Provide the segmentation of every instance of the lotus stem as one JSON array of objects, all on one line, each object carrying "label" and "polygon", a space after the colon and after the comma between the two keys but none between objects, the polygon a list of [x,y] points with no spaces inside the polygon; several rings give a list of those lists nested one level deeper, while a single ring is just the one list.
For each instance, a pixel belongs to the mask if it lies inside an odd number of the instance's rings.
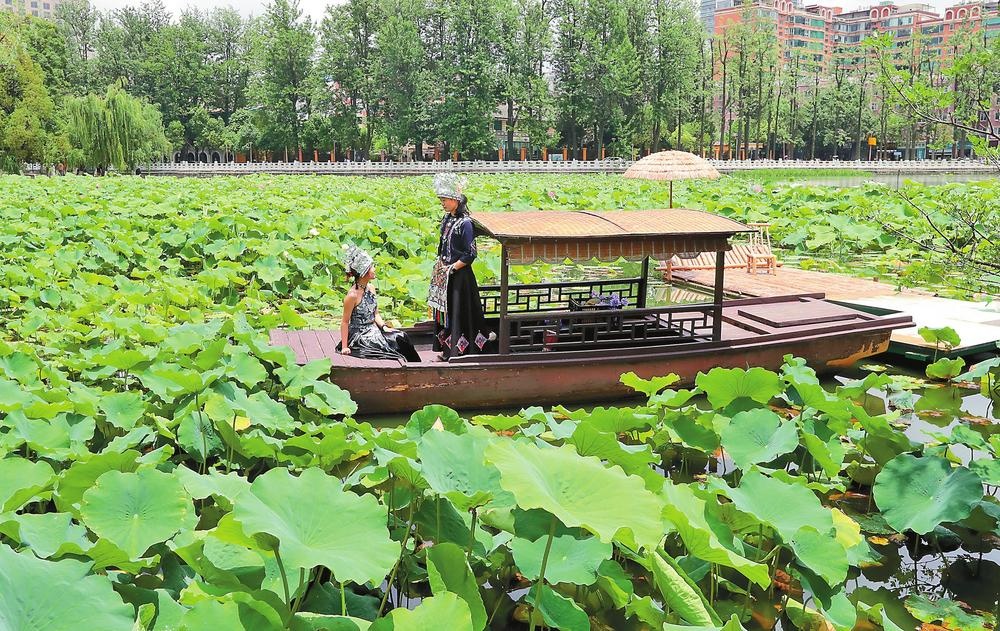
[{"label": "lotus stem", "polygon": [[[300,607],[301,603],[304,599],[308,591],[311,584],[306,584],[305,577],[305,568],[299,568],[299,587],[304,588],[301,594],[295,597],[291,611],[291,616],[293,619]],[[316,573],[317,577],[320,573],[319,568]]]},{"label": "lotus stem", "polygon": [[[279,549],[275,548],[274,552],[276,561],[278,565],[279,571],[281,577],[285,602],[287,606],[290,606],[290,599],[288,581],[284,565],[281,559]],[[287,628],[290,618],[286,621],[285,625]]]},{"label": "lotus stem", "polygon": [[529,631],[534,631],[535,627],[535,620],[534,613],[539,608],[541,589],[544,583],[544,576],[551,547],[552,542],[554,538],[556,523],[554,515],[551,515],[550,529],[542,559],[538,579],[536,583],[534,601],[535,599],[535,605],[529,616]]},{"label": "lotus stem", "polygon": [[406,552],[406,546],[411,532],[415,511],[411,508],[411,513],[401,545],[400,557],[394,565],[387,581],[385,591],[379,606],[377,615],[381,616],[383,610],[388,599],[389,594],[391,591],[391,587],[395,578],[403,556]]},{"label": "lotus stem", "polygon": [[341,615],[348,616],[346,605],[346,590],[344,582],[340,581]]},{"label": "lotus stem", "polygon": [[475,531],[477,523],[477,508],[473,506],[469,542],[467,550],[467,561],[471,572],[472,556],[472,551],[475,540]]}]

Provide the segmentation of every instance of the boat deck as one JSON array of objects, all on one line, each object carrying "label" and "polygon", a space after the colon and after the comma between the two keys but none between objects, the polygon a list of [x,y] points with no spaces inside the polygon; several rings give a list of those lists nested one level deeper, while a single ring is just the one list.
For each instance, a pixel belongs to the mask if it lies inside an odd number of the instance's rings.
[{"label": "boat deck", "polygon": [[[863,323],[877,319],[875,316],[823,300],[821,295],[814,294],[757,300],[742,300],[727,302],[723,309],[722,342],[742,341],[774,334],[807,334],[824,331],[832,327]],[[289,347],[295,354],[297,362],[301,364],[328,357],[334,367],[398,368],[404,361],[363,359],[338,353],[336,347],[340,340],[339,330],[299,330],[275,329],[269,334],[272,345]],[[474,358],[469,357],[449,362],[439,359],[437,353],[431,349],[430,330],[426,323],[409,330],[423,364],[440,365],[464,364]],[[489,355],[477,355],[474,359],[488,361]],[[647,342],[640,347],[668,346]],[[539,353],[520,353],[516,356],[525,358]],[[660,315],[661,323],[665,323],[667,315]],[[587,350],[586,345],[581,345],[580,350]]]},{"label": "boat deck", "polygon": [[[827,299],[877,314],[905,314],[912,317],[915,326],[893,330],[889,352],[915,361],[930,362],[935,355],[935,347],[921,338],[917,330],[925,326],[933,328],[951,326],[959,335],[963,343],[948,353],[938,353],[937,356],[974,358],[1000,351],[1000,304],[953,300],[934,296],[928,292],[910,288],[904,288],[863,278],[785,267],[772,274],[750,274],[743,272],[732,272],[725,275],[725,290],[729,293],[752,297],[765,297],[786,294],[791,291],[810,291],[823,292]],[[674,272],[675,279],[706,288],[714,286],[714,272]]]}]

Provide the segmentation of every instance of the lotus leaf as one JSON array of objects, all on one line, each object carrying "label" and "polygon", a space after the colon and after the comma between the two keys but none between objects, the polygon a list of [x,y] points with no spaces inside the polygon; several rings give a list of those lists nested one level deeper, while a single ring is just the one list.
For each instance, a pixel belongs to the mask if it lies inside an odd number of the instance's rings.
[{"label": "lotus leaf", "polygon": [[0,511],[12,511],[18,509],[37,495],[48,488],[56,478],[52,466],[43,461],[34,462],[21,458],[2,458],[0,462]]},{"label": "lotus leaf", "polygon": [[748,370],[737,368],[728,369],[722,368],[714,368],[707,373],[699,373],[695,380],[697,387],[704,391],[713,407],[717,409],[724,408],[733,402],[744,398],[765,404],[783,391],[783,384],[777,374],[763,368],[755,367]]},{"label": "lotus leaf", "polygon": [[469,608],[474,631],[483,631],[487,622],[487,613],[481,596],[477,579],[468,563],[465,551],[455,544],[444,543],[432,546],[427,552],[427,569],[430,586],[434,595],[453,593],[463,599]]},{"label": "lotus leaf", "polygon": [[128,430],[133,428],[145,412],[145,405],[140,394],[132,392],[122,392],[104,396],[100,401],[99,407],[104,412],[106,420],[112,425],[121,429]]},{"label": "lotus leaf", "polygon": [[106,576],[88,574],[87,564],[71,560],[52,562],[38,559],[30,554],[19,554],[0,544],[0,628],[13,630],[44,629],[48,631],[76,631],[80,629],[100,629],[104,631],[132,631],[134,610],[123,603]]},{"label": "lotus leaf", "polygon": [[666,623],[662,627],[662,631],[746,631],[740,622],[738,616],[734,614],[721,626],[683,626]]},{"label": "lotus leaf", "polygon": [[467,428],[465,423],[454,410],[442,405],[428,405],[412,414],[406,426],[407,435],[412,438],[419,437],[434,427],[439,421],[441,426],[444,430],[457,434],[463,434]]},{"label": "lotus leaf", "polygon": [[965,360],[960,357],[955,359],[943,358],[939,359],[925,368],[925,374],[930,378],[942,380],[948,380],[960,375],[965,365]]},{"label": "lotus leaf", "polygon": [[957,332],[951,327],[945,326],[946,327],[934,328],[925,326],[918,329],[918,333],[927,343],[938,345],[943,345],[948,348],[953,348],[961,345],[961,339]]},{"label": "lotus leaf", "polygon": [[487,431],[479,427],[471,427],[467,433],[457,434],[446,431],[425,432],[417,448],[423,476],[430,488],[446,497],[462,512],[491,502],[495,506],[508,506],[514,503],[509,492],[503,490],[500,485],[500,474],[497,468],[485,462],[485,450],[493,441],[493,436]]},{"label": "lotus leaf", "polygon": [[372,495],[359,496],[342,488],[340,481],[315,468],[306,470],[296,478],[285,469],[272,469],[255,479],[249,493],[241,495],[235,502],[233,514],[248,535],[263,533],[277,539],[282,562],[289,568],[309,568],[322,565],[330,569],[339,582],[351,581],[362,584],[371,581],[377,583],[384,579],[399,556],[399,545],[390,540],[386,526],[386,511]]},{"label": "lotus leaf", "polygon": [[779,416],[768,409],[759,408],[736,414],[721,434],[722,445],[737,466],[744,470],[755,464],[771,462],[777,457],[794,451],[798,444],[797,428],[793,422],[783,422]]},{"label": "lotus leaf", "polygon": [[620,378],[621,383],[630,387],[634,390],[650,397],[667,387],[679,381],[680,377],[675,374],[671,374],[661,377],[654,377],[648,380],[639,377],[633,372],[629,372],[622,375]]},{"label": "lotus leaf", "polygon": [[27,513],[13,516],[5,525],[4,518],[0,515],[0,533],[5,534],[22,545],[26,546],[40,558],[46,558],[65,553],[81,553],[91,547],[91,543],[87,538],[86,528],[72,522],[72,515],[65,513],[53,513],[35,514]]},{"label": "lotus leaf", "polygon": [[689,485],[672,484],[669,480],[663,484],[663,494],[666,501],[664,512],[680,535],[689,553],[703,560],[735,569],[762,587],[770,585],[769,573],[766,565],[754,562],[744,557],[737,551],[739,547],[738,539],[715,514],[708,503],[696,495]]},{"label": "lotus leaf", "polygon": [[442,593],[425,599],[413,610],[398,608],[393,610],[388,616],[375,621],[370,627],[370,631],[424,631],[435,628],[447,629],[455,631],[472,631],[473,627],[471,614],[466,603],[456,595],[449,592]]},{"label": "lotus leaf", "polygon": [[629,531],[635,542],[644,547],[656,545],[662,535],[661,501],[646,489],[639,478],[625,475],[619,467],[605,468],[597,458],[579,456],[572,447],[545,449],[523,443],[505,441],[492,444],[486,449],[486,458],[500,469],[502,487],[512,493],[521,508],[541,508],[555,515],[567,526],[580,526],[595,534],[605,543],[610,543],[624,531]]},{"label": "lotus leaf", "polygon": [[[545,571],[545,580],[553,584],[568,583],[579,585],[592,585],[597,579],[597,572],[602,562],[611,558],[612,546],[595,538],[577,539],[568,535],[553,537]],[[548,540],[548,536],[532,541],[516,537],[510,544],[514,560],[523,576],[529,580],[535,580],[539,578],[541,563]]]},{"label": "lotus leaf", "polygon": [[85,492],[93,486],[95,481],[106,472],[113,470],[124,472],[134,472],[138,467],[137,459],[140,454],[133,450],[126,450],[121,453],[110,451],[95,455],[83,460],[78,460],[61,473],[56,483],[54,499],[58,510],[78,514],[79,506]]},{"label": "lotus leaf", "polygon": [[341,589],[329,583],[319,583],[310,590],[301,607],[306,611],[327,616],[349,616],[352,620],[364,622],[364,628],[368,627],[368,621],[377,619],[380,602],[378,598],[370,595],[361,595],[348,588],[344,593],[344,604],[348,613],[344,614],[341,609]]},{"label": "lotus leaf", "polygon": [[532,589],[525,596],[525,601],[535,607],[537,613],[531,615],[539,615],[547,626],[564,631],[589,631],[591,627],[590,621],[586,613],[572,600],[561,595],[553,590],[548,585],[542,584],[539,591],[539,597],[536,601],[536,590]]},{"label": "lotus leaf", "polygon": [[80,509],[82,520],[90,530],[119,547],[133,559],[141,558],[150,546],[167,540],[186,527],[190,529],[197,520],[191,499],[177,478],[153,469],[141,469],[133,474],[113,470],[102,474],[96,481],[93,487],[84,493]]},{"label": "lotus leaf", "polygon": [[959,604],[952,600],[944,598],[933,601],[921,595],[912,595],[906,598],[905,605],[907,610],[920,621],[927,623],[940,622],[945,628],[966,631],[992,631],[996,626],[996,619],[986,611],[980,614],[967,612]]},{"label": "lotus leaf", "polygon": [[983,495],[982,481],[975,473],[964,467],[954,467],[944,458],[927,456],[918,458],[909,454],[901,454],[889,462],[877,476],[873,490],[875,502],[882,512],[886,521],[900,533],[908,529],[921,534],[926,534],[943,522],[957,522],[967,517]]},{"label": "lotus leaf", "polygon": [[659,548],[648,556],[655,584],[661,595],[670,608],[690,624],[705,626],[713,625],[718,626],[722,624],[720,619],[703,594],[672,557]]}]

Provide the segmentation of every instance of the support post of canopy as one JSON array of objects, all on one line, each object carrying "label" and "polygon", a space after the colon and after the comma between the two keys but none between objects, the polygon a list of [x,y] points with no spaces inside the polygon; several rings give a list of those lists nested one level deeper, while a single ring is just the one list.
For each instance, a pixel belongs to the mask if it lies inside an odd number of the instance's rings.
[{"label": "support post of canopy", "polygon": [[721,341],[723,301],[724,276],[725,266],[725,250],[716,251],[716,266],[715,273],[713,322],[712,337],[713,341]]},{"label": "support post of canopy", "polygon": [[647,304],[648,274],[649,274],[649,256],[645,256],[643,259],[639,284],[639,294],[636,307],[639,308],[645,308]]},{"label": "support post of canopy", "polygon": [[510,330],[509,323],[507,319],[508,313],[509,266],[509,262],[508,253],[506,247],[501,245],[501,271],[500,286],[499,309],[499,329],[498,333],[500,354],[509,354],[510,350]]}]

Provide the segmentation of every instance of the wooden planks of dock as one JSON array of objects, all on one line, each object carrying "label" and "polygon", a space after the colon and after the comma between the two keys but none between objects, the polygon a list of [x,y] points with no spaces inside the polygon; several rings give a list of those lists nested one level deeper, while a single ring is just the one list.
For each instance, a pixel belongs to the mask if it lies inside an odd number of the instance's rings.
[{"label": "wooden planks of dock", "polygon": [[[727,270],[724,279],[724,288],[729,293],[749,297],[761,297],[808,293],[824,293],[827,299],[877,314],[903,313],[913,318],[915,326],[893,332],[889,352],[909,359],[928,362],[932,360],[935,348],[920,337],[918,330],[922,327],[936,328],[949,326],[959,334],[963,344],[941,357],[969,357],[1000,353],[1000,301],[991,304],[938,298],[929,292],[845,275],[782,267],[773,274],[750,274],[743,270]],[[686,282],[706,288],[714,288],[714,271],[674,272],[675,281]]]}]

